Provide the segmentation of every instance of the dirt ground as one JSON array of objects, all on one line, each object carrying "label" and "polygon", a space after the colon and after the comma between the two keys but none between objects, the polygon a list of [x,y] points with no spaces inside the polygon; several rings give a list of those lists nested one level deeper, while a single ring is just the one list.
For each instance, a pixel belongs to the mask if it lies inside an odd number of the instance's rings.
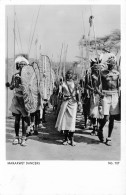
[{"label": "dirt ground", "polygon": [[[100,142],[97,136],[92,136],[90,135],[91,129],[84,129],[84,125],[83,121],[84,121],[82,113],[77,113],[76,129],[75,138],[76,144],[75,148],[70,145],[65,146],[61,144],[64,136],[55,129],[55,115],[51,108],[47,110],[46,119],[46,123],[42,124],[46,127],[44,128],[39,128],[39,135],[35,136],[29,136],[27,142],[27,146],[23,147],[19,145],[12,145],[12,141],[14,136],[14,118],[12,117],[8,117],[6,121],[6,159],[9,160],[86,160],[90,161],[102,160],[111,161],[111,160],[115,161],[119,161],[120,159],[120,152],[121,154],[120,147],[120,133],[121,123],[116,121],[115,120],[115,124],[112,136],[112,146],[108,146],[104,143],[100,143]],[[104,137],[106,138],[107,137],[108,129],[108,123],[107,123],[104,129]]]}]

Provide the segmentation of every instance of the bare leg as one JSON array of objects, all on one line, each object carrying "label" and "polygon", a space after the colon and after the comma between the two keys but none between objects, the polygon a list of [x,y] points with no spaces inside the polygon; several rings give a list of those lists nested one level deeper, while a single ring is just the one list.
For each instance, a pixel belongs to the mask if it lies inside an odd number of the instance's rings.
[{"label": "bare leg", "polygon": [[109,122],[109,126],[108,137],[112,137],[111,136],[113,130],[114,124],[114,116],[112,115],[110,115]]},{"label": "bare leg", "polygon": [[19,136],[19,132],[20,124],[20,119],[21,115],[15,115],[15,133],[17,137]]},{"label": "bare leg", "polygon": [[27,117],[22,117],[22,136],[25,137],[26,137],[26,133],[27,127],[29,120],[29,118]]},{"label": "bare leg", "polygon": [[69,132],[70,136],[71,145],[74,146],[77,144],[74,142],[74,132]]},{"label": "bare leg", "polygon": [[69,131],[67,130],[65,130],[64,133],[65,138],[63,142],[63,145],[68,145],[68,135]]},{"label": "bare leg", "polygon": [[114,125],[114,116],[112,115],[110,115],[109,122],[108,134],[108,138],[106,138],[106,145],[111,146],[112,145],[111,141],[111,137]]},{"label": "bare leg", "polygon": [[20,123],[20,119],[21,115],[19,114],[17,115],[16,113],[15,118],[15,133],[16,137],[14,139],[12,143],[14,145],[16,145],[20,143],[19,133]]},{"label": "bare leg", "polygon": [[87,126],[87,113],[84,113],[84,121],[85,119],[84,125],[85,123],[85,129]]},{"label": "bare leg", "polygon": [[34,135],[38,135],[38,126],[40,122],[40,111],[39,110],[35,112],[35,126]]},{"label": "bare leg", "polygon": [[96,118],[92,118],[93,130],[91,133],[91,135],[95,135],[96,133],[96,129],[97,127],[96,122]]},{"label": "bare leg", "polygon": [[104,140],[103,133],[103,128],[108,120],[108,115],[104,115],[104,117],[105,118],[101,119],[99,128],[98,137],[101,142],[105,141]]},{"label": "bare leg", "polygon": [[29,118],[27,117],[22,117],[22,137],[21,146],[26,146],[27,145],[26,142],[26,134],[27,126],[29,122]]}]

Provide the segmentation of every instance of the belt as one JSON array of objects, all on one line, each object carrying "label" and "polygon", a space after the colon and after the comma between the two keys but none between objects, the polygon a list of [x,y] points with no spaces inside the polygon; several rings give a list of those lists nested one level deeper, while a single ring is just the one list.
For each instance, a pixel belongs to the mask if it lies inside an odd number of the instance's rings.
[{"label": "belt", "polygon": [[64,95],[64,97],[69,97],[67,98],[71,97],[75,97],[76,96],[72,96]]},{"label": "belt", "polygon": [[14,95],[17,97],[23,97],[23,95],[17,94]]},{"label": "belt", "polygon": [[110,95],[117,94],[119,92],[117,90],[111,91],[106,90],[102,90],[102,93],[105,94]]},{"label": "belt", "polygon": [[64,97],[69,98],[70,98],[70,96],[64,95]]},{"label": "belt", "polygon": [[64,96],[63,100],[64,98],[64,101],[68,100],[73,99],[76,97],[74,96]]}]

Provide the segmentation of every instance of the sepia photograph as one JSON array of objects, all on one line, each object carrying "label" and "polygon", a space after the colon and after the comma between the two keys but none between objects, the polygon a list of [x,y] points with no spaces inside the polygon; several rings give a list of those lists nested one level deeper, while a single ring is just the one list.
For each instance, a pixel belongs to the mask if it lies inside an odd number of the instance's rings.
[{"label": "sepia photograph", "polygon": [[115,5],[78,4],[74,5],[27,5],[5,5],[5,26],[6,74],[5,84],[6,90],[6,160],[72,160],[95,161],[120,161],[121,155],[121,5]]}]

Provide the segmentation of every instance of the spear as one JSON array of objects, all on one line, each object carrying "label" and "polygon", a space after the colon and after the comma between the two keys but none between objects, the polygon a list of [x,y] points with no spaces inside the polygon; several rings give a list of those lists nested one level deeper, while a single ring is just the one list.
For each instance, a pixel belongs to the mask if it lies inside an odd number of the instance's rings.
[{"label": "spear", "polygon": [[68,47],[68,45],[67,43],[66,49],[64,53],[65,54],[64,57],[64,61],[63,72],[63,76],[65,79],[66,66],[66,59]]},{"label": "spear", "polygon": [[61,76],[62,63],[61,62],[62,55],[63,47],[63,42],[62,44],[60,56],[59,66],[58,77]]},{"label": "spear", "polygon": [[[7,62],[6,60],[7,65],[6,68],[7,66],[6,74],[7,72],[6,77],[6,82],[8,82],[8,15],[7,17]],[[7,102],[6,109],[6,113],[8,116],[8,86],[7,88],[7,97],[6,97],[7,99],[6,104]]]},{"label": "spear", "polygon": [[92,17],[92,23],[94,35],[95,44],[95,48],[97,57],[98,64],[99,62],[97,49],[96,38],[95,28],[93,20],[94,17],[92,15],[92,9],[90,5],[91,15],[90,17]]},{"label": "spear", "polygon": [[[15,5],[14,7],[14,61],[15,59]],[[14,72],[15,64],[13,67],[13,74]]]}]

